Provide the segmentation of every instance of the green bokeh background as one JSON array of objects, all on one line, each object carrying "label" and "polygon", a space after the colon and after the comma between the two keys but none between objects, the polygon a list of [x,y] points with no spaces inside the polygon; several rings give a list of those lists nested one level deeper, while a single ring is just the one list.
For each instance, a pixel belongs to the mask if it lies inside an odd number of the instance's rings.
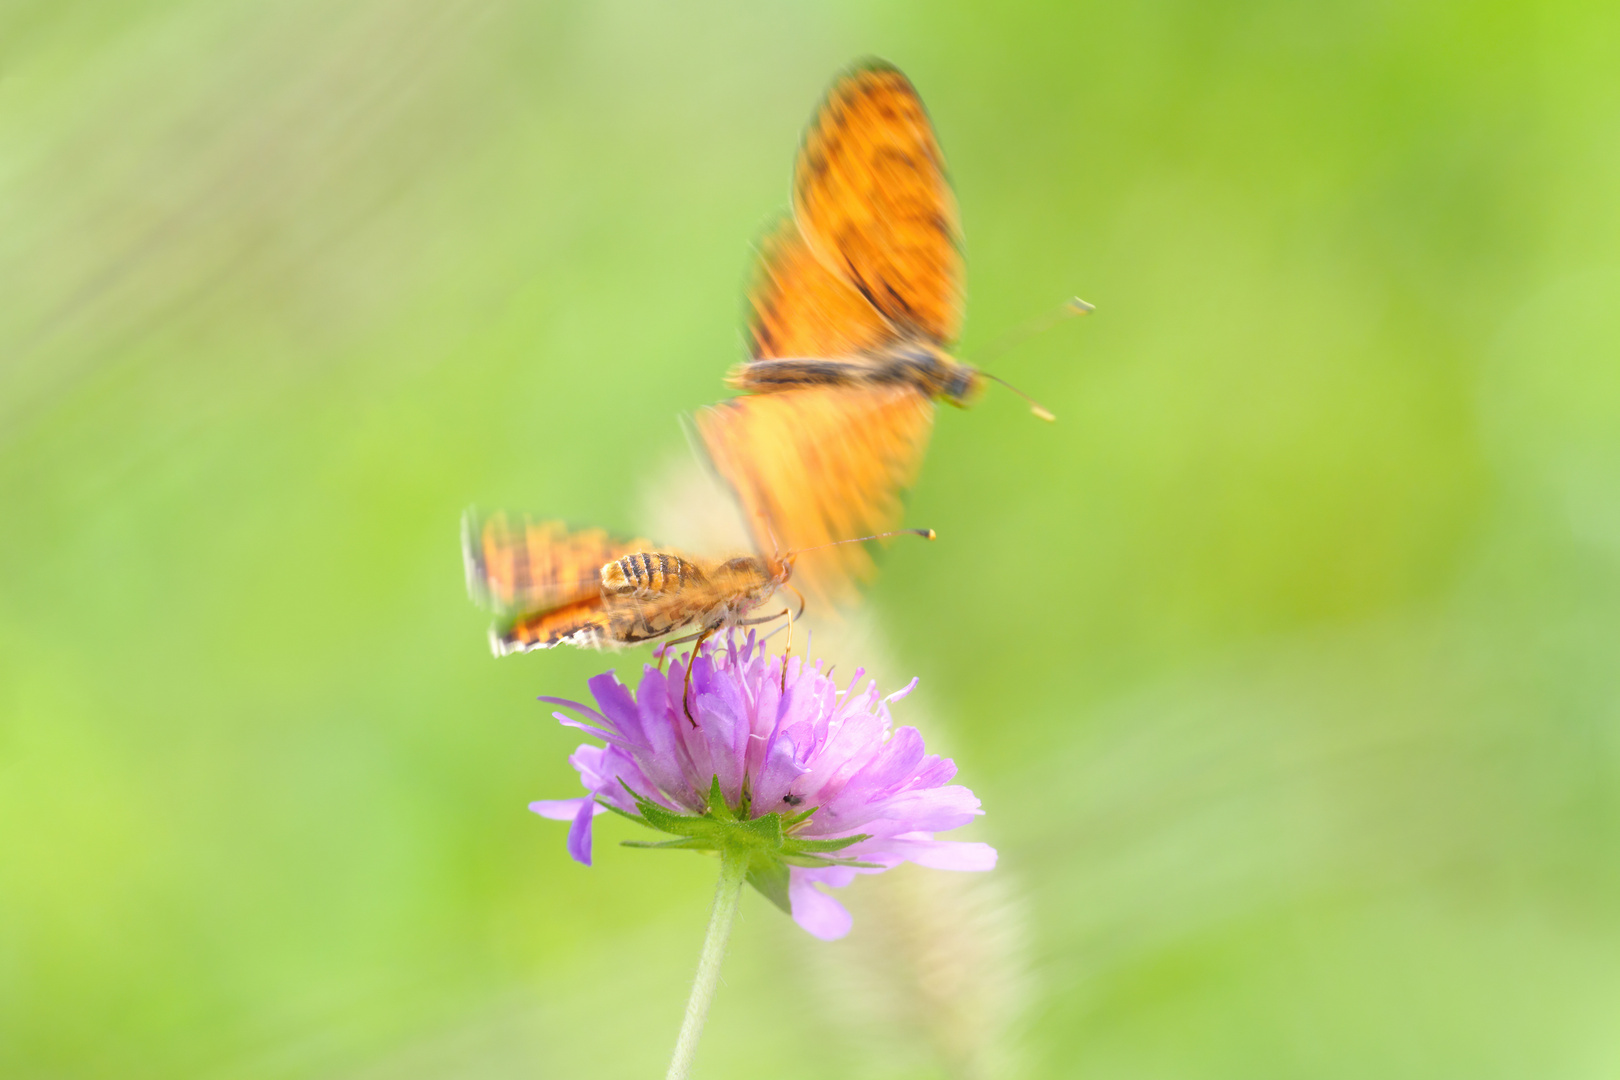
[{"label": "green bokeh background", "polygon": [[[858,55],[881,54],[911,74],[933,113],[962,204],[969,262],[968,352],[1076,291],[1100,308],[996,362],[1061,417],[1041,426],[1008,394],[942,416],[910,516],[942,539],[889,557],[872,610],[965,781],[982,797],[1029,970],[1010,1075],[1037,1077],[1603,1077],[1620,1073],[1620,15],[1613,3],[1248,3],[540,5],[506,0],[103,3],[13,0],[0,8],[0,1073],[20,1077],[624,1077],[660,1075],[680,1015],[714,877],[708,861],[617,849],[610,825],[589,871],[565,859],[562,827],[526,813],[528,799],[573,794],[572,745],[532,697],[578,693],[600,656],[490,657],[460,576],[457,518],[473,502],[634,530],[641,492],[686,448],[676,417],[721,395],[720,373],[739,356],[739,291],[752,239],[783,205],[797,135],[832,74]],[[788,921],[751,894],[699,1063],[701,1076],[959,1076],[928,1054],[881,1053],[816,992],[816,957]]]}]

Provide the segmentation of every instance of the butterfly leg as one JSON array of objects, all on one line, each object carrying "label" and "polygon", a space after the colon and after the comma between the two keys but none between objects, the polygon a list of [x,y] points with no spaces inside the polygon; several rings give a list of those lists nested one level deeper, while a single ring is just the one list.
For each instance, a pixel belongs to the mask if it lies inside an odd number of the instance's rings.
[{"label": "butterfly leg", "polygon": [[696,644],[692,651],[686,668],[683,686],[683,708],[688,719],[695,729],[697,725],[690,708],[689,697],[693,668],[699,652],[703,643],[714,631],[709,628],[696,635]]},{"label": "butterfly leg", "polygon": [[[789,614],[788,610],[784,610],[784,612],[758,618],[738,621],[735,626],[749,626],[760,625],[773,622]],[[776,632],[772,630],[772,635]]]},{"label": "butterfly leg", "polygon": [[707,636],[707,632],[700,632],[669,640],[665,644],[665,648],[698,640],[703,637]]},{"label": "butterfly leg", "polygon": [[805,608],[805,598],[795,587],[785,583],[783,584],[799,598],[799,612],[789,615],[785,612],[788,616],[786,624],[787,636],[782,659],[781,680],[781,691],[785,694],[786,679],[788,668],[788,660],[792,650],[792,644],[793,624],[803,615]]}]

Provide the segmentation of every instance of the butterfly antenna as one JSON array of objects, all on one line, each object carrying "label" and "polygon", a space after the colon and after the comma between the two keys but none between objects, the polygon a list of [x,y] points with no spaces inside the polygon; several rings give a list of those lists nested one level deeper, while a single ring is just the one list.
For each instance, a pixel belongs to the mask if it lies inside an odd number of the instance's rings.
[{"label": "butterfly antenna", "polygon": [[776,535],[768,517],[762,514],[760,517],[760,522],[763,526],[771,542],[771,546],[773,553],[781,553],[780,542]]},{"label": "butterfly antenna", "polygon": [[981,370],[980,374],[996,382],[1021,397],[1030,405],[1031,411],[1036,417],[1044,421],[1055,422],[1055,415],[1048,410],[1029,395],[1000,377]]},{"label": "butterfly antenna", "polygon": [[1034,337],[1049,330],[1070,318],[1087,314],[1095,310],[1095,306],[1075,296],[1053,310],[1028,320],[1006,332],[965,360],[970,358],[977,366],[993,360]]},{"label": "butterfly antenna", "polygon": [[979,363],[992,360],[1001,355],[1071,318],[1088,314],[1096,310],[1095,306],[1075,295],[1054,309],[1030,319],[1006,332],[979,351],[973,359]]},{"label": "butterfly antenna", "polygon": [[932,541],[938,537],[933,529],[903,529],[860,537],[841,540],[785,552],[783,556],[790,556],[843,544],[853,543],[903,535],[916,535]]}]

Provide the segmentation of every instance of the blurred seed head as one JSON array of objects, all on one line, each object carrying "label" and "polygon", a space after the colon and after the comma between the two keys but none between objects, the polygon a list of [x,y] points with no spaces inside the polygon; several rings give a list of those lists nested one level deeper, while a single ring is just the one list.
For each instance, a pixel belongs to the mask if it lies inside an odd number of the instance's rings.
[{"label": "blurred seed head", "polygon": [[[961,1080],[1019,1075],[1018,1042],[1033,999],[1027,912],[1015,879],[1003,868],[989,874],[950,873],[907,865],[881,875],[864,876],[839,895],[856,917],[850,936],[832,943],[807,939],[784,921],[783,931],[831,1030],[843,1033],[874,1076],[914,1074],[919,1063],[931,1062],[946,1075]],[[644,492],[640,522],[647,534],[678,547],[715,554],[749,550],[747,527],[722,484],[695,461],[683,458],[672,463]],[[814,640],[815,654],[851,675],[858,663],[884,685],[903,682],[905,674],[891,658],[879,624],[867,611],[839,613],[809,611],[795,630],[796,652],[807,635]],[[913,699],[906,718],[930,741],[949,736],[948,729]]]}]

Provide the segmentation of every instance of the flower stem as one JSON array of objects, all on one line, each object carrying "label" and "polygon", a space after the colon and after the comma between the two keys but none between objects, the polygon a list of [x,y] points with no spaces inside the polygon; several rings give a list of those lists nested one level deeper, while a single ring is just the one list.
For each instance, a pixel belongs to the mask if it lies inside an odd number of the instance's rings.
[{"label": "flower stem", "polygon": [[688,1077],[709,1008],[718,985],[720,969],[740,898],[750,855],[747,849],[727,844],[721,851],[721,873],[693,987],[666,1080],[684,1080]]}]

